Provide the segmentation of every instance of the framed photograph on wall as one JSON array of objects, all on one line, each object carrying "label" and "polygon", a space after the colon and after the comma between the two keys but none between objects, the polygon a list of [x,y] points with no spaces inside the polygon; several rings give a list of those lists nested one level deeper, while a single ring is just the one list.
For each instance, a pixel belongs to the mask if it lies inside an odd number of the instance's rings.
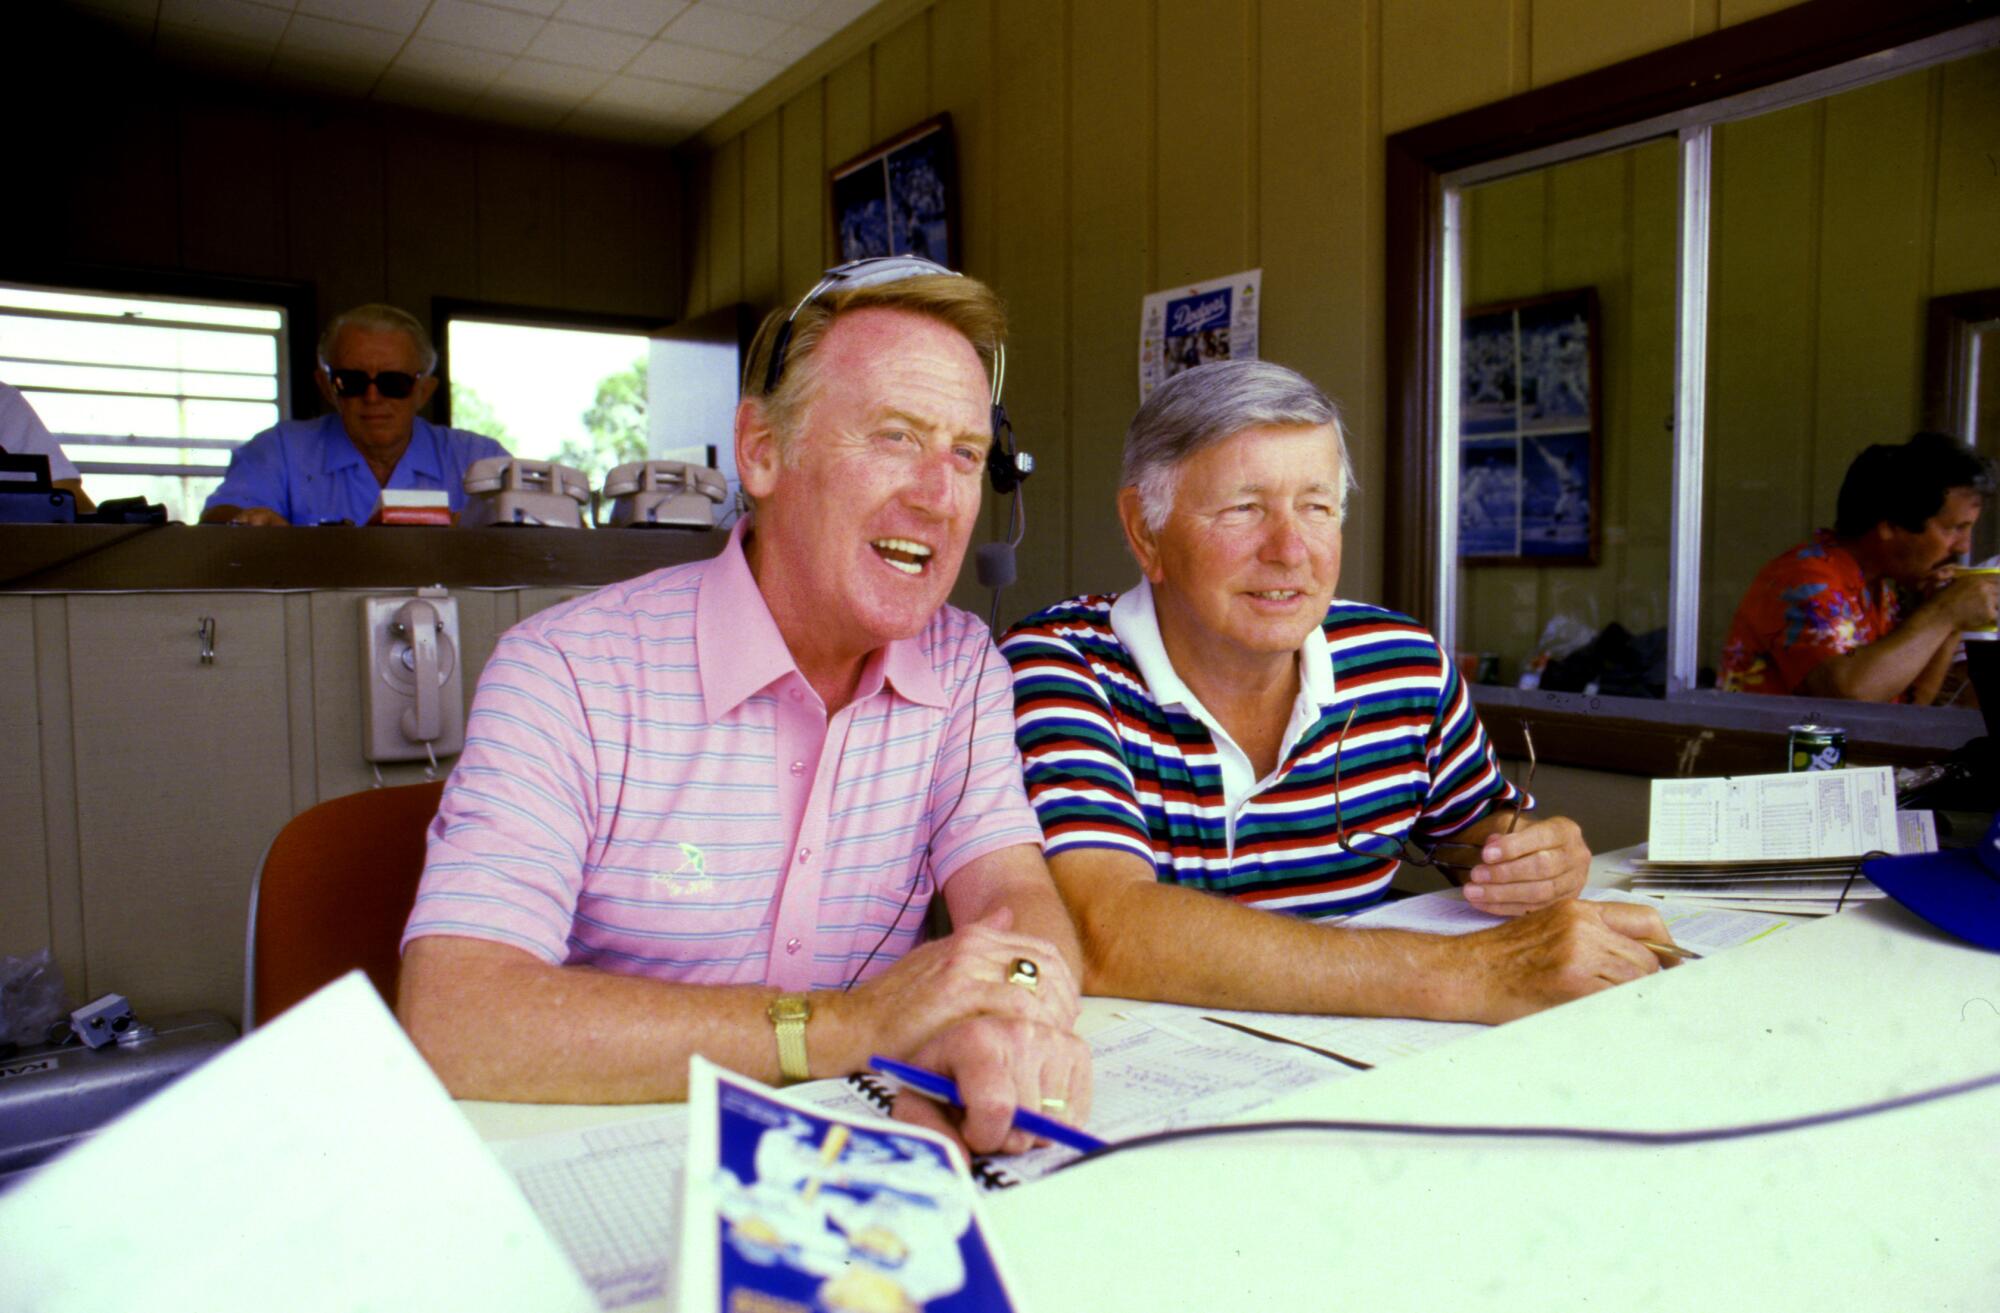
[{"label": "framed photograph on wall", "polygon": [[1601,542],[1600,338],[1594,287],[1468,309],[1463,315],[1460,346],[1458,556],[1466,564],[1596,565]]},{"label": "framed photograph on wall", "polygon": [[956,270],[959,262],[957,188],[954,143],[949,114],[940,114],[830,170],[831,218],[837,262],[896,254],[918,255]]}]

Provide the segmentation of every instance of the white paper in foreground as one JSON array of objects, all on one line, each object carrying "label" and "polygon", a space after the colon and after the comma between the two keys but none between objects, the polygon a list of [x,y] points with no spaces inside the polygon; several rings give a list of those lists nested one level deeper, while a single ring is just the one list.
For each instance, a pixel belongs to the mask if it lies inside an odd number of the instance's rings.
[{"label": "white paper in foreground", "polygon": [[310,1313],[319,1310],[591,1310],[589,1292],[360,972],[329,986],[105,1128],[0,1199],[0,1304],[41,1313],[144,1309]]}]

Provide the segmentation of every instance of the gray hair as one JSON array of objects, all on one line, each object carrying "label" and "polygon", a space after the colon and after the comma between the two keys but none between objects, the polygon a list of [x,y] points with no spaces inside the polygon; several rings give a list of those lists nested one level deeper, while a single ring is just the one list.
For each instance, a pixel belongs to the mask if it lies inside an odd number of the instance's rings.
[{"label": "gray hair", "polygon": [[438,353],[427,330],[417,318],[396,307],[379,303],[368,303],[345,311],[335,316],[322,333],[318,345],[318,357],[323,365],[329,362],[340,332],[349,327],[370,331],[405,333],[412,338],[423,361],[421,373],[429,374],[436,368]]},{"label": "gray hair", "polygon": [[1344,520],[1348,494],[1355,487],[1345,440],[1344,424],[1338,406],[1308,379],[1287,367],[1257,359],[1208,363],[1172,377],[1155,389],[1130,422],[1124,441],[1121,486],[1136,487],[1146,525],[1156,532],[1167,522],[1177,490],[1181,465],[1205,448],[1253,427],[1332,427],[1341,472],[1340,513]]}]

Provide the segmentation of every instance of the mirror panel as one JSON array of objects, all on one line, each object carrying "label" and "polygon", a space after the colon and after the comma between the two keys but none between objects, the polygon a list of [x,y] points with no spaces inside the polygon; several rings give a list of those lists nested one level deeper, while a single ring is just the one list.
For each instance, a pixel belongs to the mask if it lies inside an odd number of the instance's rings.
[{"label": "mirror panel", "polygon": [[[1517,363],[1497,332],[1477,331],[1461,352],[1460,540],[1456,645],[1464,675],[1507,684],[1549,676],[1536,665],[1550,634],[1560,651],[1617,623],[1637,644],[1608,643],[1605,692],[1646,696],[1653,667],[1663,691],[1671,483],[1679,151],[1671,138],[1613,151],[1462,189],[1462,303],[1481,326],[1506,322],[1509,307],[1522,301],[1519,342],[1532,342],[1534,303],[1552,294],[1590,289],[1596,305],[1595,370],[1598,469],[1594,480],[1576,465],[1584,443],[1561,435],[1562,418],[1536,419],[1537,392],[1548,386],[1526,348]],[[1525,507],[1524,526],[1575,532],[1576,505],[1561,506],[1566,493],[1589,502],[1598,544],[1596,563],[1523,553],[1522,564],[1478,561],[1507,532],[1506,517]],[[1554,683],[1584,688],[1586,659],[1562,665]],[[1506,420],[1510,402],[1518,402],[1518,423]],[[1502,307],[1495,316],[1474,316],[1483,307]]]},{"label": "mirror panel", "polygon": [[1869,443],[1901,441],[1923,426],[1926,310],[1932,298],[2000,284],[2000,245],[1993,223],[2000,197],[1990,158],[1993,123],[2000,122],[2000,52],[1991,52],[1715,128],[1711,221],[1709,351],[1699,644],[1701,665],[1712,676],[1738,602],[1762,565],[1832,523],[1838,488],[1851,460]]}]

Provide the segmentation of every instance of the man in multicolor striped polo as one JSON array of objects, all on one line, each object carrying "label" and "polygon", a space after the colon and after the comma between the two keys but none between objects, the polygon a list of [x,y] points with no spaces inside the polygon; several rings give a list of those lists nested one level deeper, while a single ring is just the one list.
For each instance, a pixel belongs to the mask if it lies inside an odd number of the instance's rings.
[{"label": "man in multicolor striped polo", "polygon": [[[1407,616],[1334,597],[1350,471],[1337,408],[1305,378],[1274,363],[1240,361],[1207,365],[1169,379],[1143,404],[1127,432],[1118,513],[1145,578],[1124,595],[1079,597],[1026,618],[1001,643],[1015,674],[1017,734],[1050,868],[1083,934],[1087,992],[1247,1009],[1499,1022],[1660,969],[1662,961],[1638,940],[1669,942],[1657,912],[1632,905],[1576,902],[1591,858],[1573,821],[1517,816],[1530,802],[1502,777],[1459,677],[1433,638]],[[1377,900],[1405,859],[1456,869],[1470,903],[1508,919],[1459,938],[1315,924]]]},{"label": "man in multicolor striped polo", "polygon": [[[646,1102],[683,1097],[690,1053],[769,1081],[849,1074],[883,1054],[955,1076],[967,1107],[955,1128],[975,1151],[1020,1151],[1030,1140],[1010,1127],[1017,1106],[1081,1122],[1090,1100],[1088,1049],[1073,1035],[1081,960],[1073,928],[1048,877],[1013,743],[1009,674],[980,619],[945,605],[978,514],[1005,321],[996,297],[977,281],[907,260],[836,269],[787,316],[774,313],[753,343],[734,429],[738,467],[757,508],[715,560],[661,570],[542,612],[504,635],[479,682],[462,756],[442,800],[406,942],[398,1013],[455,1096],[549,1102]],[[931,894],[941,893],[959,930],[937,943],[916,942]],[[942,1114],[922,1099],[898,1101],[898,1114],[943,1126]]]}]

